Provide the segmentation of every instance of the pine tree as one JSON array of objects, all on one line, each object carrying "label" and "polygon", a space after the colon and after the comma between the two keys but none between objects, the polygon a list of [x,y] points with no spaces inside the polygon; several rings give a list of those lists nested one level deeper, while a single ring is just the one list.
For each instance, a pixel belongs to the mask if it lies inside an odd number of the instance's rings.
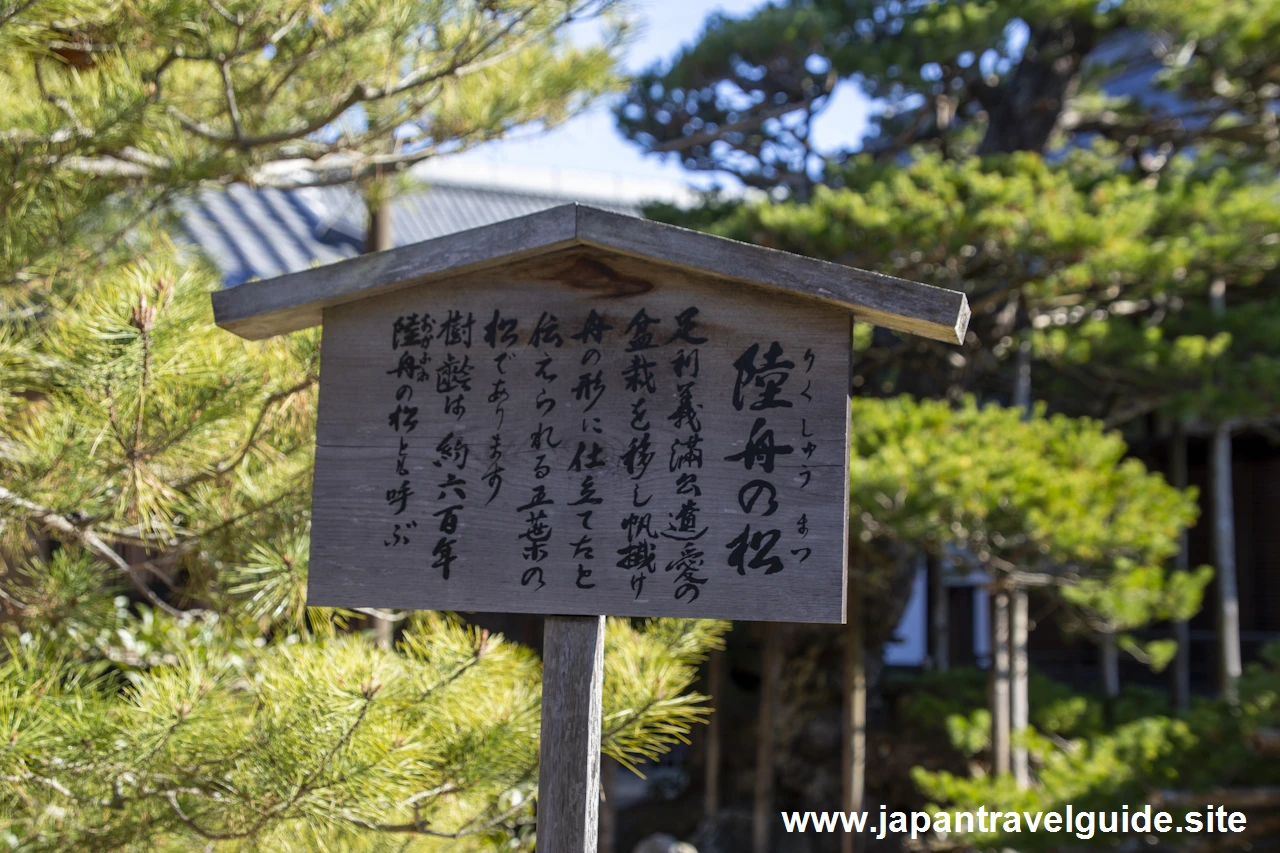
[{"label": "pine tree", "polygon": [[[565,3],[396,0],[318,4],[296,0],[189,0],[98,3],[94,0],[22,0],[0,6],[0,107],[4,110],[3,161],[10,196],[0,215],[0,281],[30,280],[74,259],[91,257],[109,232],[87,247],[72,239],[78,227],[100,225],[102,201],[118,209],[145,213],[200,182],[223,184],[236,180],[283,187],[346,182],[391,175],[430,157],[467,148],[520,127],[555,125],[619,84],[615,70],[616,50],[629,24],[616,0],[571,0]],[[598,21],[603,40],[576,45],[565,30],[574,21]]]},{"label": "pine tree", "polygon": [[[851,532],[869,553],[897,546],[957,558],[990,575],[994,593],[1008,600],[1011,590],[1035,585],[1059,597],[1088,629],[1107,635],[1195,612],[1212,572],[1204,566],[1193,574],[1175,574],[1164,564],[1179,546],[1181,532],[1195,520],[1194,493],[1178,491],[1125,455],[1124,440],[1092,420],[1043,415],[1043,407],[1028,419],[1020,409],[976,406],[971,399],[957,408],[940,401],[915,401],[903,396],[889,400],[854,400],[855,434],[851,468]],[[991,709],[993,764],[1001,772],[1009,770],[1010,731],[1007,695]],[[1141,659],[1160,667],[1168,661],[1168,643],[1143,644],[1123,636],[1124,645]],[[995,648],[1007,671],[1009,648]],[[1009,673],[996,683],[1005,695]],[[1004,621],[1022,618],[1005,610]]]},{"label": "pine tree", "polygon": [[[38,1],[0,4],[0,163],[0,553],[5,560],[0,580],[0,838],[18,849],[532,849],[541,667],[532,652],[441,613],[408,616],[397,647],[383,650],[352,629],[359,613],[305,607],[318,336],[313,330],[261,343],[244,342],[213,327],[208,301],[218,276],[172,237],[168,202],[198,187],[238,180],[327,182],[383,172],[529,124],[558,122],[613,84],[614,41],[575,47],[562,32],[572,19],[615,14],[611,4],[139,2]],[[609,623],[603,749],[627,767],[658,755],[708,713],[691,686],[703,654],[718,644],[719,623],[655,620]]]},{"label": "pine tree", "polygon": [[[1224,695],[1234,694],[1239,655],[1238,621],[1232,619],[1231,430],[1273,425],[1279,400],[1280,239],[1275,45],[1280,41],[1280,5],[1272,0],[1179,3],[1157,0],[1101,4],[1059,0],[989,3],[782,0],[739,19],[713,15],[699,40],[635,80],[617,114],[620,128],[643,149],[693,169],[726,171],[770,197],[745,202],[713,198],[692,212],[655,206],[650,215],[727,236],[966,291],[974,310],[968,338],[960,350],[855,326],[854,393],[865,397],[1015,402],[1027,359],[1034,392],[1056,412],[1089,416],[1148,437],[1151,423],[1181,437],[1213,435],[1218,555]],[[1035,577],[1044,555],[1006,552],[1003,579],[1051,581],[1066,627],[1098,636],[1111,662],[1121,646],[1156,666],[1171,652],[1168,643],[1140,644],[1125,637],[1140,624],[1191,614],[1206,577],[1180,554],[1178,576],[1156,562],[1174,528],[1137,517],[1134,528],[1165,542],[1138,561],[1120,551],[1103,560],[1078,554],[1048,577]],[[1027,745],[1047,801],[1068,802],[1082,790],[1116,792],[1116,760],[1179,749],[1177,726],[1149,718],[1059,754],[1036,737],[1045,712],[1032,701]],[[1008,777],[969,780],[917,771],[917,782],[938,803],[1030,802]],[[857,88],[873,100],[865,135],[816,148],[810,131],[823,114],[837,108],[840,86]],[[952,448],[953,462],[995,476],[1006,461],[986,454],[994,434],[976,432]],[[864,513],[873,525],[887,512],[908,529],[924,506],[894,506],[899,494],[927,494],[927,489],[886,490]],[[1007,496],[988,491],[980,478],[965,483],[990,503],[992,531],[1002,529],[1000,500],[1029,484],[1009,480]],[[1113,445],[1095,426],[1080,426],[1079,444],[1106,450],[1096,462],[1118,465]],[[969,755],[991,746],[992,714],[965,727]],[[893,584],[867,583],[870,612],[896,612]],[[858,554],[859,566],[888,577],[893,566],[879,546]],[[1215,782],[1211,771],[1177,776],[1191,790]],[[1205,712],[1205,743],[1230,723]],[[927,538],[946,525],[925,514],[918,531]],[[1106,502],[1098,495],[1081,505],[1107,518]],[[1020,464],[1053,470],[1058,463],[1028,456]],[[1267,781],[1254,762],[1239,778]],[[908,443],[923,466],[930,452]],[[1175,673],[1187,673],[1185,644]]]},{"label": "pine tree", "polygon": [[[1217,567],[1220,572],[1224,690],[1229,696],[1239,671],[1238,616],[1234,615],[1234,530],[1229,509],[1231,431],[1272,423],[1280,409],[1277,265],[1280,243],[1277,119],[1275,47],[1280,36],[1280,4],[1273,2],[1178,3],[1155,0],[1100,5],[1059,0],[980,4],[815,1],[774,3],[743,19],[713,16],[699,41],[638,77],[618,111],[619,127],[648,152],[678,158],[687,168],[723,170],[789,203],[714,204],[691,213],[656,208],[653,215],[743,239],[967,291],[974,309],[969,338],[960,352],[883,332],[863,338],[854,382],[859,393],[957,399],[968,392],[1009,401],[1016,352],[1032,344],[1036,393],[1059,410],[1138,428],[1148,415],[1215,438]],[[831,105],[838,85],[855,86],[875,101],[866,135],[818,152],[809,141],[809,128]]]},{"label": "pine tree", "polygon": [[[1114,144],[1116,157],[1149,174],[1161,170],[1182,150],[1207,146],[1233,159],[1274,165],[1280,152],[1269,129],[1274,115],[1274,45],[1280,30],[1280,8],[1272,1],[1181,2],[1152,0],[1101,5],[1075,0],[1015,0],[1001,3],[889,2],[882,0],[782,0],[741,18],[712,14],[697,41],[638,76],[617,112],[620,128],[648,151],[672,156],[688,168],[731,172],[750,185],[805,194],[815,185],[841,183],[843,161],[861,151],[887,163],[921,147],[952,158],[1024,151],[1046,153],[1073,137],[1092,136]],[[865,139],[848,139],[820,153],[810,141],[811,124],[835,103],[831,95],[843,82],[876,101]],[[1140,73],[1158,69],[1158,92],[1112,95],[1105,84],[1118,73]]]}]

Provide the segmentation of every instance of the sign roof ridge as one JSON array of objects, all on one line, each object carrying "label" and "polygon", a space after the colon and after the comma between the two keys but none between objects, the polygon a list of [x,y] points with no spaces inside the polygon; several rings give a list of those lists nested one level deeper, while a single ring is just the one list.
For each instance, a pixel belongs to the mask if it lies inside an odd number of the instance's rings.
[{"label": "sign roof ridge", "polygon": [[250,282],[212,294],[216,324],[248,339],[260,339],[318,325],[325,308],[464,273],[501,268],[579,245],[769,290],[787,292],[843,308],[863,321],[949,343],[963,342],[971,309],[963,293],[618,213],[572,201],[531,214],[262,281]]}]

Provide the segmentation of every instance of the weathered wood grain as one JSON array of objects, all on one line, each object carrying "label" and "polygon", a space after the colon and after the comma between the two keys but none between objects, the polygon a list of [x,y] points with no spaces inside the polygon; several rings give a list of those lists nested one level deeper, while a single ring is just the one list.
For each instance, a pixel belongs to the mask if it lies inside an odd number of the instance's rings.
[{"label": "weathered wood grain", "polygon": [[965,294],[872,272],[584,206],[578,206],[577,238],[586,244],[636,256],[654,258],[677,267],[759,287],[788,291],[843,307],[865,322],[949,343],[961,343],[968,328],[969,308]]},{"label": "weathered wood grain", "polygon": [[[311,604],[397,608],[841,622],[843,618],[847,508],[850,323],[847,311],[626,258],[570,257],[538,278],[482,273],[444,285],[421,286],[325,310],[309,594]],[[411,314],[445,317],[450,310],[473,316],[472,347],[428,345],[429,373],[419,381],[393,375],[405,350],[391,348],[394,321]],[[752,365],[763,366],[774,341],[778,346],[780,407],[751,410],[763,400],[765,383],[749,376],[738,410],[733,403],[743,354],[756,345]],[[441,390],[437,372],[449,357],[472,364],[470,390],[462,392],[465,412],[444,412],[454,393]],[[685,384],[696,415],[701,468],[678,464],[695,430],[677,417]],[[772,457],[772,472],[761,472],[763,459],[739,457],[755,430],[757,442],[771,429],[776,444],[789,450]],[[492,347],[481,338],[495,310],[515,320],[516,345]],[[635,335],[625,330],[642,310],[653,319],[654,349],[626,352]],[[529,346],[532,331],[544,311],[558,317],[561,346]],[[414,430],[400,433],[389,422],[399,392],[416,409]],[[593,310],[611,327],[599,343],[573,340]],[[641,354],[651,364],[652,388],[627,388],[627,373]],[[502,477],[496,496],[487,472],[493,435],[500,435]],[[679,315],[696,306],[695,344],[673,338]],[[628,451],[647,437],[652,458],[647,469],[627,469]],[[677,376],[674,361],[681,350],[698,352],[698,375]],[[605,386],[598,399],[574,389],[597,373]],[[579,504],[585,476],[592,477],[592,504]],[[692,559],[680,537],[701,530]],[[530,507],[540,487],[553,503]],[[641,397],[646,416],[633,423],[633,407]],[[502,413],[490,397],[502,379]],[[408,483],[404,506],[388,496]],[[696,474],[696,492],[680,477]],[[449,539],[447,561],[436,548]],[[467,483],[445,487],[451,474]]]},{"label": "weathered wood grain", "polygon": [[544,853],[594,853],[597,849],[597,823],[600,793],[600,760],[604,640],[605,620],[603,616],[547,616],[544,629],[543,684],[537,822],[538,849]]},{"label": "weathered wood grain", "polygon": [[847,310],[859,319],[892,329],[952,343],[963,342],[970,313],[966,297],[960,293],[580,205],[570,204],[522,217],[261,282],[249,283],[213,294],[216,323],[242,336],[255,340],[319,324],[323,309],[468,272],[519,263],[532,258],[549,257],[575,247],[592,247],[645,259],[672,268],[776,292],[785,292]]}]

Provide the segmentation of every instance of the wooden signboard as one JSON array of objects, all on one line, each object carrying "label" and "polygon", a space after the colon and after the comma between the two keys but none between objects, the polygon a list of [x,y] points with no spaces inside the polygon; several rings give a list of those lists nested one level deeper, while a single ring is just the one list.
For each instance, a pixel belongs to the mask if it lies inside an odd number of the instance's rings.
[{"label": "wooden signboard", "polygon": [[309,594],[311,604],[396,608],[840,622],[843,618],[848,462],[849,314],[791,296],[775,297],[634,262],[584,255],[528,269],[484,273],[445,285],[428,284],[325,310]]},{"label": "wooden signboard", "polygon": [[544,677],[543,756],[539,803],[539,849],[580,853],[595,849],[603,614],[819,622],[844,622],[851,336],[853,318],[950,342],[963,341],[969,310],[962,294],[570,204],[530,216],[214,294],[216,322],[245,337],[258,339],[324,322],[308,602],[319,606],[554,613],[547,621]]}]

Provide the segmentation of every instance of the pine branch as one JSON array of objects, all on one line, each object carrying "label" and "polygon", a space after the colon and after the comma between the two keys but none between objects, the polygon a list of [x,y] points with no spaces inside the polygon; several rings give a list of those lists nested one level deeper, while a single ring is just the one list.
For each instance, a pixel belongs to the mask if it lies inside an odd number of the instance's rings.
[{"label": "pine branch", "polygon": [[235,840],[253,837],[262,831],[274,820],[281,818],[307,794],[315,790],[314,783],[328,767],[338,752],[350,742],[356,731],[365,720],[380,686],[371,682],[363,686],[364,700],[355,718],[339,738],[314,765],[306,779],[295,787],[292,794],[282,802],[264,811],[247,829],[232,831],[219,831],[203,826],[191,815],[187,814],[178,801],[176,792],[171,790],[162,793],[176,817],[198,835],[208,840]]},{"label": "pine branch", "polygon": [[[478,47],[464,57],[459,46],[450,62],[443,67],[427,67],[415,69],[390,86],[378,87],[362,82],[355,84],[348,93],[327,111],[284,130],[272,133],[248,136],[238,126],[238,117],[232,117],[234,130],[232,134],[221,133],[170,105],[166,109],[188,132],[219,145],[246,149],[278,145],[297,140],[315,133],[334,122],[348,110],[361,103],[374,103],[391,98],[447,78],[462,78],[489,68],[527,49],[535,35],[530,35],[493,56],[484,56],[494,45],[507,38],[533,13],[534,7],[530,6],[517,15],[504,27],[496,31]],[[571,7],[557,26],[561,26],[573,17],[576,10]],[[229,109],[234,98],[228,95]],[[231,87],[228,76],[226,86]]]},{"label": "pine branch", "polygon": [[384,621],[391,622],[398,622],[406,620],[412,616],[412,612],[408,611],[403,611],[398,613],[388,610],[374,608],[356,607],[352,611]]},{"label": "pine branch", "polygon": [[225,20],[234,26],[243,27],[243,19],[231,13],[217,0],[205,0],[206,4],[216,12]]},{"label": "pine branch", "polygon": [[183,810],[177,798],[177,792],[171,790],[161,793],[170,806],[171,810],[178,819],[190,829],[204,839],[213,841],[220,840],[236,840],[248,837],[256,832],[261,826],[256,826],[251,832],[220,832],[203,827]]},{"label": "pine branch", "polygon": [[650,150],[659,153],[664,153],[684,151],[690,148],[715,142],[727,134],[757,129],[767,121],[803,109],[807,109],[812,103],[823,95],[790,102],[761,111],[752,113],[752,117],[718,126],[714,131],[701,131],[697,133],[669,140],[652,146]]},{"label": "pine branch", "polygon": [[240,112],[230,71],[229,62],[225,61],[219,65],[220,74],[223,81],[223,93],[226,100],[228,113],[236,140],[243,146],[245,137]]},{"label": "pine branch", "polygon": [[[479,818],[474,817],[455,832],[447,832],[431,829],[429,824],[417,817],[418,805],[414,802],[415,820],[410,823],[388,824],[368,820],[355,815],[348,810],[341,813],[341,817],[352,824],[368,830],[386,833],[404,833],[446,839],[459,839],[484,833],[497,827],[528,807],[528,802],[521,801],[485,823],[477,826],[469,825]],[[531,777],[533,773],[527,773],[526,778]]]},{"label": "pine branch", "polygon": [[8,592],[0,585],[0,598],[7,602],[12,606],[21,611],[28,611],[32,609],[31,605],[26,603],[15,597]]},{"label": "pine branch", "polygon": [[326,752],[320,761],[316,763],[311,773],[304,782],[297,787],[286,808],[292,807],[303,795],[311,790],[316,779],[326,770],[339,751],[349,744],[356,731],[365,720],[376,696],[381,689],[381,685],[373,681],[371,676],[369,681],[360,687],[364,695],[364,700],[356,717],[338,740]]},{"label": "pine branch", "polygon": [[25,511],[30,520],[37,523],[69,540],[79,543],[104,558],[112,565],[125,574],[141,595],[151,604],[171,616],[184,619],[203,613],[201,609],[180,610],[170,605],[155,594],[140,575],[137,568],[131,564],[93,530],[79,526],[60,514],[22,498],[5,487],[0,485],[0,502]]},{"label": "pine branch", "polygon": [[479,641],[472,655],[445,678],[429,686],[419,694],[418,700],[422,702],[429,698],[435,693],[456,682],[471,669],[480,663],[488,647],[489,635],[487,630],[482,630]]},{"label": "pine branch", "polygon": [[63,785],[55,779],[34,774],[27,771],[17,775],[0,775],[0,780],[11,784],[36,783],[51,789],[74,802],[80,802],[79,798]]},{"label": "pine branch", "polygon": [[171,486],[176,491],[182,493],[188,492],[193,485],[222,477],[239,466],[254,447],[258,433],[268,414],[275,405],[310,388],[319,379],[315,373],[308,373],[304,379],[292,386],[269,395],[260,408],[240,448],[229,460],[219,463],[209,470],[201,472]]},{"label": "pine branch", "polygon": [[[221,521],[213,526],[200,529],[194,539],[203,539],[213,534],[227,529],[250,517],[273,507],[288,497],[296,495],[296,490],[286,489],[270,499],[255,505],[250,508]],[[300,481],[306,479],[305,475],[295,476],[293,485],[298,485]]]},{"label": "pine branch", "polygon": [[21,2],[9,4],[0,12],[0,29],[1,29],[27,10],[34,6],[38,0],[21,0]]}]

